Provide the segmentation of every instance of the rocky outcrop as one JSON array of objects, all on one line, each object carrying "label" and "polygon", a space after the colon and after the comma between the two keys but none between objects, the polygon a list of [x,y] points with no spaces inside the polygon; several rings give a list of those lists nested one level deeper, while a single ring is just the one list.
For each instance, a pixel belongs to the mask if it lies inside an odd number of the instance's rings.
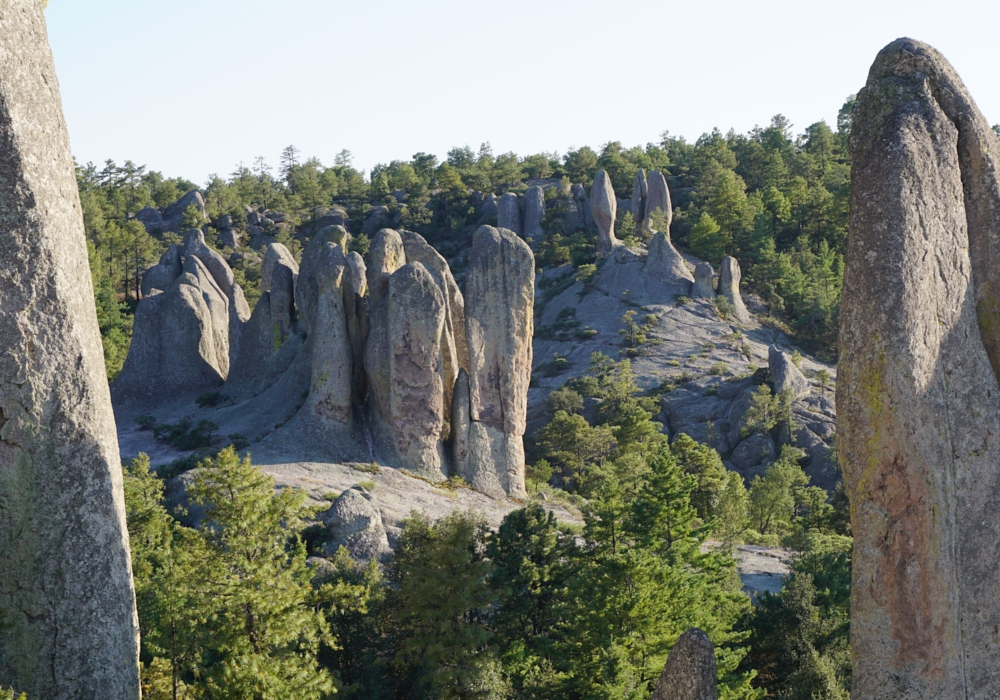
[{"label": "rocky outcrop", "polygon": [[600,170],[595,176],[590,195],[591,212],[598,229],[598,257],[606,257],[610,255],[614,247],[621,244],[615,235],[614,231],[617,209],[617,202],[611,181],[606,171]]},{"label": "rocky outcrop", "polygon": [[691,297],[712,300],[716,297],[715,284],[715,273],[710,263],[702,262],[695,267],[694,278],[694,284],[691,290]]},{"label": "rocky outcrop", "polygon": [[707,634],[696,628],[691,628],[681,635],[672,649],[652,695],[650,700],[718,700],[716,661],[714,647]]},{"label": "rocky outcrop", "polygon": [[544,237],[544,232],[542,225],[545,213],[545,196],[542,187],[536,185],[529,188],[524,195],[523,230],[524,237],[532,244],[540,243]]},{"label": "rocky outcrop", "polygon": [[647,260],[642,270],[642,275],[670,284],[683,286],[683,294],[689,293],[694,280],[683,259],[679,252],[675,249],[666,233],[661,231],[655,233],[649,245]]},{"label": "rocky outcrop", "polygon": [[345,547],[353,558],[362,563],[382,559],[389,555],[390,551],[387,535],[380,512],[373,495],[362,486],[358,485],[343,492],[326,512],[322,514],[322,521],[328,530],[330,539],[327,544],[327,555],[334,556],[340,547]]},{"label": "rocky outcrop", "polygon": [[742,298],[739,286],[741,279],[741,270],[738,262],[733,256],[726,256],[721,260],[718,288],[718,294],[726,298],[731,306],[733,317],[739,322],[745,324],[750,322],[752,318]]},{"label": "rocky outcrop", "polygon": [[850,145],[852,168],[849,234],[841,311],[839,379],[837,397],[840,460],[851,502],[854,540],[851,631],[853,664],[852,694],[863,698],[987,698],[1000,686],[1000,567],[1000,523],[995,516],[1000,505],[1000,411],[997,369],[1000,365],[1000,247],[1000,145],[953,68],[931,46],[901,38],[880,51],[854,107]]},{"label": "rocky outcrop", "polygon": [[452,465],[455,473],[465,477],[469,476],[469,433],[471,426],[471,405],[469,375],[464,366],[460,371],[454,388],[451,412],[452,448]]},{"label": "rocky outcrop", "polygon": [[771,346],[769,350],[769,367],[775,394],[788,393],[793,401],[809,393],[810,387],[809,382],[788,355],[775,346]]},{"label": "rocky outcrop", "polygon": [[668,187],[662,173],[658,171],[651,171],[648,178],[645,211],[641,226],[641,230],[648,235],[652,234],[659,230],[653,223],[653,215],[659,211],[665,218],[664,233],[669,234],[669,227],[672,220],[672,205]]},{"label": "rocky outcrop", "polygon": [[641,229],[645,216],[648,186],[645,170],[640,168],[637,172],[635,177],[631,200],[630,201],[631,213],[637,230]]},{"label": "rocky outcrop", "polygon": [[510,231],[483,226],[475,234],[466,277],[466,318],[470,357],[469,456],[467,471],[462,475],[475,489],[496,497],[505,495],[520,496],[524,494],[524,469],[523,436],[525,428],[527,391],[531,373],[534,289],[534,257],[529,247]]},{"label": "rocky outcrop", "polygon": [[516,194],[508,192],[501,196],[498,203],[497,227],[504,228],[510,230],[520,236],[522,233],[522,223],[520,205],[519,199]]},{"label": "rocky outcrop", "polygon": [[[319,286],[317,279],[317,269],[322,258],[321,252],[326,244],[331,243],[338,246],[346,255],[346,241],[350,240],[347,231],[340,226],[331,226],[323,229],[313,236],[303,252],[295,287],[295,302],[298,322],[304,332],[309,333],[314,319],[318,302]],[[372,244],[373,250],[381,238],[377,235]]]},{"label": "rocky outcrop", "polygon": [[367,390],[367,383],[363,366],[364,346],[367,335],[367,307],[366,303],[367,287],[367,270],[362,256],[356,252],[350,252],[346,259],[347,267],[345,271],[343,294],[347,328],[353,362],[352,391],[353,403],[360,405],[364,402]]},{"label": "rocky outcrop", "polygon": [[208,221],[205,211],[205,202],[204,197],[199,190],[191,190],[175,202],[161,210],[151,207],[147,207],[141,210],[135,215],[137,220],[143,223],[148,233],[158,236],[166,232],[180,233],[183,229],[185,215],[189,207],[194,206],[200,216],[202,222]]},{"label": "rocky outcrop", "polygon": [[36,698],[139,698],[138,631],[115,421],[109,397],[76,179],[40,2],[6,2],[0,12],[0,41],[5,59],[0,63],[0,190],[5,212],[0,221],[0,410],[0,628],[0,684]]}]

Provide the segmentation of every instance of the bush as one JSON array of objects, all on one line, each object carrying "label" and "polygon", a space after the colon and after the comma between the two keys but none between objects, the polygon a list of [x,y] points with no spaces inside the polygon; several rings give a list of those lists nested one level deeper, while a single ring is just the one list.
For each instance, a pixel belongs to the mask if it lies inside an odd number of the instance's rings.
[{"label": "bush", "polygon": [[571,388],[565,386],[550,393],[546,403],[550,411],[553,415],[558,411],[564,411],[568,413],[581,413],[584,406],[583,397]]},{"label": "bush", "polygon": [[218,391],[210,391],[200,395],[195,399],[195,403],[199,406],[205,408],[215,408],[228,398]]},{"label": "bush", "polygon": [[363,480],[359,482],[358,481],[358,485],[368,491],[373,491],[376,487],[376,483],[372,480]]},{"label": "bush", "polygon": [[715,297],[715,307],[717,312],[722,319],[727,320],[731,317],[735,310],[733,304],[724,296],[719,295]]},{"label": "bush", "polygon": [[709,370],[709,374],[716,376],[721,376],[725,374],[729,369],[728,365],[724,362],[720,362],[713,365]]},{"label": "bush", "polygon": [[139,426],[140,431],[146,431],[151,430],[155,427],[156,421],[155,417],[147,414],[143,414],[135,418],[136,422]]},{"label": "bush", "polygon": [[249,439],[244,435],[240,433],[235,433],[227,436],[235,450],[241,451],[247,448],[250,444]]},{"label": "bush", "polygon": [[561,374],[569,369],[570,364],[564,356],[560,356],[558,353],[554,353],[551,361],[539,365],[537,369],[544,377],[552,377]]}]

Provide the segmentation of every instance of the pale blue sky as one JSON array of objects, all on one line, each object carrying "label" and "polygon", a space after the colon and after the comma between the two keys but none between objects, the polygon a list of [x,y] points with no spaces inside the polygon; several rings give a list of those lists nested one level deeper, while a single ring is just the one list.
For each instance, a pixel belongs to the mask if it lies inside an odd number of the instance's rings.
[{"label": "pale blue sky", "polygon": [[202,182],[210,172],[229,173],[237,163],[262,155],[274,166],[283,147],[291,144],[329,164],[340,149],[351,149],[360,168],[426,151],[442,156],[453,146],[490,141],[496,153],[512,150],[522,155],[619,140],[628,146],[657,140],[664,128],[691,140],[715,126],[745,131],[781,112],[792,120],[796,132],[824,117],[832,126],[844,98],[862,86],[877,50],[896,37],[909,36],[934,44],[958,69],[990,123],[999,122],[1000,4],[993,2],[891,2],[849,0],[835,3],[642,0],[512,0],[502,3],[447,0],[50,0],[47,17],[74,153],[81,162],[130,159],[165,173]]}]

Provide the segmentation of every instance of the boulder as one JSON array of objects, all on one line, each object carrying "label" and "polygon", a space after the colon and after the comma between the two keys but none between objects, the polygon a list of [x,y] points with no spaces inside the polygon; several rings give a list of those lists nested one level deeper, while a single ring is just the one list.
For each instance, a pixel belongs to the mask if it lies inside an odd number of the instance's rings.
[{"label": "boulder", "polygon": [[590,205],[593,219],[597,226],[599,235],[598,246],[598,257],[608,257],[616,245],[621,245],[614,232],[617,209],[617,203],[611,181],[606,171],[602,170],[596,174],[591,188],[590,199]]},{"label": "boulder", "polygon": [[371,242],[369,253],[369,262],[367,267],[368,287],[374,303],[384,298],[388,291],[389,279],[394,272],[406,264],[406,255],[401,235],[393,229],[381,229]]},{"label": "boulder", "polygon": [[727,299],[732,307],[732,314],[738,322],[745,324],[752,321],[752,317],[744,303],[740,291],[741,271],[738,261],[733,256],[726,256],[721,260],[718,288],[718,294]]},{"label": "boulder", "polygon": [[220,231],[218,235],[219,242],[222,246],[234,249],[239,248],[242,244],[242,233],[234,228],[225,228]]},{"label": "boulder", "polygon": [[5,615],[0,631],[0,684],[28,693],[31,698],[139,698],[138,630],[116,428],[109,395],[74,167],[41,2],[5,2],[0,17],[0,38],[4,59],[0,64],[0,189],[4,212],[0,220],[0,410],[0,603]]},{"label": "boulder", "polygon": [[[185,234],[183,255],[186,260],[192,257],[198,258],[206,267],[228,300],[228,312],[229,320],[227,338],[227,345],[233,354],[238,353],[241,326],[250,318],[250,310],[242,289],[236,282],[232,271],[224,257],[206,244],[203,232],[199,229],[192,229]],[[227,372],[229,363],[227,359]]]},{"label": "boulder", "polygon": [[542,225],[545,213],[545,198],[543,189],[536,185],[528,188],[524,196],[524,214],[523,219],[524,229],[523,233],[525,238],[534,244],[540,243],[544,237]]},{"label": "boulder", "polygon": [[755,467],[774,461],[776,457],[776,449],[773,439],[767,435],[755,434],[750,436],[738,444],[730,456],[730,460],[733,464],[743,475],[747,476],[749,471]]},{"label": "boulder", "polygon": [[326,243],[318,252],[315,274],[318,294],[315,312],[310,331],[312,376],[306,408],[325,424],[347,425],[352,419],[353,356],[344,306],[344,278],[347,267],[347,261],[340,247],[333,243]]},{"label": "boulder", "polygon": [[227,214],[218,217],[213,224],[216,229],[220,231],[227,229],[233,228],[233,220],[231,215]]},{"label": "boulder", "polygon": [[524,494],[523,436],[525,429],[528,386],[531,374],[534,290],[534,258],[529,247],[511,231],[482,226],[476,232],[466,274],[466,317],[470,362],[470,463],[467,481],[482,492],[495,496]]},{"label": "boulder", "polygon": [[293,270],[284,264],[279,264],[273,268],[269,284],[270,338],[271,354],[275,354],[287,338],[296,330],[296,314],[294,300],[294,294],[295,276]]},{"label": "boulder", "polygon": [[519,236],[522,234],[522,227],[520,205],[519,199],[516,194],[508,192],[501,196],[498,203],[497,227],[504,228],[512,231]]},{"label": "boulder", "polygon": [[683,258],[673,245],[665,232],[660,231],[655,233],[649,245],[649,250],[647,258],[642,270],[642,275],[667,283],[684,287],[684,295],[689,293],[694,280]]},{"label": "boulder", "polygon": [[322,521],[328,530],[330,538],[327,545],[327,554],[333,557],[341,546],[345,547],[353,558],[359,562],[366,563],[372,560],[382,560],[390,554],[389,544],[380,511],[372,494],[359,484],[342,493],[328,510],[322,514]]},{"label": "boulder", "polygon": [[791,357],[775,346],[770,346],[769,351],[769,370],[772,378],[774,393],[779,394],[786,391],[790,393],[792,401],[809,393],[810,389],[810,383],[792,361]]},{"label": "boulder", "polygon": [[576,223],[574,229],[567,226],[567,230],[570,231],[582,228],[591,228],[595,226],[589,201],[586,190],[582,185],[578,184],[571,185],[571,194],[572,200],[575,210],[575,219]]},{"label": "boulder", "polygon": [[631,213],[637,230],[641,229],[645,216],[648,185],[644,169],[640,168],[637,172],[635,177],[631,200],[630,199]]},{"label": "boulder", "polygon": [[362,229],[366,234],[371,235],[390,224],[392,218],[388,208],[382,205],[373,207],[368,217],[362,225]]},{"label": "boulder", "polygon": [[715,284],[715,273],[710,263],[705,262],[701,262],[695,267],[694,280],[694,284],[691,290],[691,297],[712,300],[716,297]]},{"label": "boulder", "polygon": [[901,38],[880,51],[854,107],[850,145],[852,167],[849,232],[842,299],[837,392],[837,442],[851,508],[854,540],[851,627],[854,696],[879,700],[899,698],[992,698],[1000,684],[1000,566],[1000,471],[1000,387],[996,378],[1000,361],[1000,261],[997,244],[1000,221],[1000,144],[952,66],[933,47]]},{"label": "boulder", "polygon": [[167,480],[164,486],[163,497],[164,505],[170,515],[186,527],[197,528],[201,526],[205,518],[205,507],[191,501],[189,490],[194,484],[197,476],[201,470],[197,468],[182,473]]},{"label": "boulder", "polygon": [[469,433],[471,426],[471,406],[469,376],[467,371],[464,367],[459,370],[458,377],[454,387],[451,414],[452,446],[452,462],[455,472],[471,483],[471,476],[469,472]]},{"label": "boulder", "polygon": [[175,244],[169,247],[166,252],[162,255],[158,264],[150,268],[144,273],[141,284],[142,297],[149,296],[153,290],[166,291],[182,272],[181,247]]},{"label": "boulder", "polygon": [[672,220],[672,207],[670,195],[665,178],[660,171],[651,171],[648,178],[645,210],[642,225],[642,231],[648,235],[655,233],[659,229],[653,224],[652,217],[658,211],[665,217],[666,223],[661,227],[667,229],[662,232],[669,236],[669,227]]},{"label": "boulder", "polygon": [[664,668],[656,684],[651,700],[718,700],[716,659],[713,644],[706,633],[696,628],[691,628],[681,635],[671,650]]}]

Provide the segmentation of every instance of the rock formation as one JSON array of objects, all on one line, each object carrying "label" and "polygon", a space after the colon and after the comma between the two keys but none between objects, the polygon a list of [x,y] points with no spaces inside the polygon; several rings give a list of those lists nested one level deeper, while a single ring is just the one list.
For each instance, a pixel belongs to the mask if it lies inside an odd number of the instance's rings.
[{"label": "rock formation", "polygon": [[799,369],[792,361],[791,357],[775,346],[770,346],[769,351],[769,368],[774,387],[774,393],[778,394],[788,391],[793,400],[801,397],[809,392],[810,386],[808,381]]},{"label": "rock formation", "polygon": [[598,228],[599,239],[598,246],[598,257],[606,257],[610,255],[614,247],[621,244],[615,235],[614,228],[617,210],[617,202],[611,181],[606,171],[600,170],[595,176],[591,190],[590,201],[592,216]]},{"label": "rock formation", "polygon": [[522,223],[520,205],[519,199],[516,194],[508,192],[500,197],[498,204],[497,227],[504,228],[510,230],[520,236],[522,233]]},{"label": "rock formation", "polygon": [[736,320],[742,323],[749,323],[752,318],[742,299],[739,287],[741,279],[741,270],[738,262],[733,256],[726,256],[721,260],[718,288],[718,294],[726,298],[732,307],[732,313]]},{"label": "rock formation", "polygon": [[189,207],[194,206],[204,223],[208,220],[205,214],[205,201],[203,195],[197,190],[191,190],[175,202],[161,210],[151,207],[145,207],[136,214],[136,219],[144,225],[148,233],[158,236],[168,231],[178,233],[182,231],[185,215]]},{"label": "rock formation", "polygon": [[650,171],[648,179],[644,216],[641,223],[641,230],[648,235],[659,229],[653,225],[652,216],[658,211],[665,217],[666,221],[664,233],[669,234],[669,227],[672,220],[672,204],[666,181],[662,173],[658,171]]},{"label": "rock formation", "polygon": [[[237,284],[232,270],[224,258],[205,243],[204,234],[200,229],[193,229],[185,234],[184,245],[185,260],[195,256],[202,262],[211,274],[216,283],[228,300],[229,326],[227,344],[233,356],[238,353],[240,341],[240,329],[250,316],[250,310],[241,287]],[[226,370],[227,375],[229,362],[227,357]]]},{"label": "rock formation", "polygon": [[651,700],[717,700],[716,662],[713,644],[706,633],[696,628],[691,628],[681,635],[671,650],[664,668],[656,684]]},{"label": "rock formation", "polygon": [[588,228],[594,225],[590,204],[585,188],[581,185],[575,183],[571,188],[571,197],[565,218],[565,225],[566,231],[571,233],[580,229]]},{"label": "rock formation", "polygon": [[[461,474],[472,487],[494,497],[524,495],[524,467],[523,436],[525,428],[527,390],[531,372],[534,288],[534,257],[529,247],[510,231],[483,226],[475,234],[466,277],[466,320],[470,358],[469,425],[468,437],[455,436],[469,444],[469,458],[465,473]],[[464,407],[452,408],[461,413]]]},{"label": "rock formation", "polygon": [[648,256],[642,271],[643,275],[668,283],[685,287],[683,293],[688,294],[694,280],[682,257],[672,244],[667,233],[660,231],[655,233],[649,245]]},{"label": "rock formation", "polygon": [[344,303],[345,293],[344,278],[348,263],[338,244],[328,242],[316,251],[317,259],[313,267],[317,288],[317,300],[310,333],[312,378],[306,407],[321,421],[346,425],[352,418],[352,392],[354,377],[353,356]]},{"label": "rock formation", "polygon": [[840,459],[851,504],[854,539],[851,629],[853,668],[852,695],[867,698],[985,698],[995,696],[1000,683],[1000,566],[1000,523],[996,516],[1000,502],[1000,385],[1000,324],[998,302],[1000,270],[1000,145],[952,66],[931,46],[900,38],[879,52],[854,108],[850,146],[852,164],[850,224],[842,304],[837,398]]},{"label": "rock formation", "polygon": [[536,185],[528,188],[524,196],[523,229],[524,237],[532,244],[540,243],[544,237],[542,225],[545,213],[545,196],[542,188]]},{"label": "rock formation", "polygon": [[170,246],[160,259],[158,264],[147,270],[144,274],[141,283],[141,292],[143,297],[149,296],[152,290],[166,291],[180,275],[182,271],[182,265],[181,246],[175,244]]},{"label": "rock formation", "polygon": [[282,243],[269,243],[266,248],[261,269],[261,280],[260,285],[262,291],[270,291],[271,287],[271,279],[276,267],[280,265],[288,268],[292,273],[294,278],[297,278],[299,273],[299,267],[291,253]]},{"label": "rock formation", "polygon": [[0,684],[35,698],[139,698],[138,629],[115,423],[110,403],[74,169],[42,9],[39,2],[5,2],[0,13],[0,37],[4,58],[0,65],[0,189],[5,211],[0,223],[0,408],[0,639]]},{"label": "rock formation", "polygon": [[645,170],[641,168],[636,173],[630,204],[632,216],[637,230],[640,230],[645,217],[646,204],[648,187]]},{"label": "rock formation", "polygon": [[497,221],[499,212],[498,199],[494,193],[490,193],[484,198],[482,203],[479,208],[480,222],[492,223]]},{"label": "rock formation", "polygon": [[694,278],[694,284],[691,290],[691,297],[712,300],[716,297],[715,284],[715,273],[710,263],[702,262],[695,267]]},{"label": "rock formation", "polygon": [[380,560],[391,552],[380,512],[372,494],[363,487],[359,485],[351,488],[341,494],[328,511],[322,514],[322,521],[328,530],[330,538],[327,544],[327,554],[333,556],[341,546],[346,548],[354,559],[364,563],[373,559]]}]

